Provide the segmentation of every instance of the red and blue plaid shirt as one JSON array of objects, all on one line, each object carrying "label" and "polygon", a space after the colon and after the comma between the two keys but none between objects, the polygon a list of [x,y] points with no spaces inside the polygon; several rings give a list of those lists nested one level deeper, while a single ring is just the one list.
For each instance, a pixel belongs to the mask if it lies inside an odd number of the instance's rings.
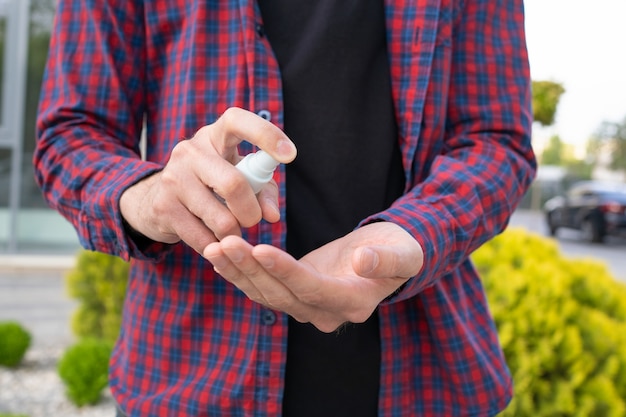
[{"label": "red and blue plaid shirt", "polygon": [[[38,117],[37,178],[49,203],[74,224],[84,247],[133,259],[121,334],[112,359],[110,384],[115,398],[131,416],[280,416],[286,355],[287,317],[250,301],[238,290],[215,274],[210,264],[182,243],[171,246],[156,243],[140,249],[125,232],[118,206],[123,189],[164,166],[174,145],[217,119],[226,108],[236,106],[269,115],[275,124],[283,126],[280,73],[263,31],[260,11],[253,0],[175,0],[147,2],[131,0],[60,0]],[[406,194],[388,209],[363,222],[382,219],[402,225],[421,243],[426,256],[422,271],[379,308],[382,352],[379,416],[489,416],[506,406],[513,388],[480,281],[467,256],[502,229],[534,176],[535,163],[530,144],[531,123],[529,73],[525,43],[522,0],[385,0],[392,84],[406,179]],[[263,223],[244,232],[247,240],[285,247],[285,225]],[[146,161],[140,160],[139,139],[145,121],[147,136]],[[285,180],[283,168],[275,176],[284,197]],[[240,153],[250,152],[250,146],[242,143]]]}]

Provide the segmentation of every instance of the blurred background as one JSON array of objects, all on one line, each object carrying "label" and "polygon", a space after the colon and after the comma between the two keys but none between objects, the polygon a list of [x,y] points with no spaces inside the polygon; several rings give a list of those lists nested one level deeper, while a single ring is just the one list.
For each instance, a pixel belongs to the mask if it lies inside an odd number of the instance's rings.
[{"label": "blurred background", "polygon": [[[526,0],[526,29],[533,84],[533,143],[540,165],[536,181],[511,219],[511,225],[550,239],[564,256],[573,259],[593,259],[605,265],[612,279],[620,283],[626,282],[626,238],[619,233],[606,233],[609,226],[591,221],[570,224],[565,221],[574,212],[576,196],[570,195],[574,184],[590,180],[614,184],[626,184],[626,24],[626,0]],[[35,183],[32,162],[37,104],[53,19],[56,0],[0,0],[0,320],[18,320],[33,334],[33,347],[39,356],[30,359],[30,365],[41,359],[41,351],[56,355],[77,338],[70,328],[71,315],[78,302],[67,294],[64,281],[66,274],[73,268],[80,250],[76,234],[68,222],[46,206]],[[0,413],[17,409],[26,410],[28,404],[41,404],[39,411],[29,411],[29,415],[56,415],[45,405],[54,403],[64,416],[88,415],[60,405],[56,392],[41,400],[8,397],[9,386],[26,382],[26,376],[18,377],[0,368]],[[584,208],[593,205],[594,216],[606,216],[596,222],[618,222],[626,216],[626,203],[617,196],[607,202],[590,195],[584,195]],[[553,216],[550,228],[548,209],[558,204],[561,211]],[[613,415],[621,415],[622,409],[615,405]],[[108,402],[103,415],[111,414]],[[6,405],[7,398],[14,398],[11,406]],[[621,388],[626,392],[626,380]]]},{"label": "blurred background", "polygon": [[[575,181],[591,179],[626,181],[626,57],[624,53],[626,4],[623,0],[600,0],[593,2],[558,0],[527,0],[525,4],[527,37],[533,83],[535,123],[533,133],[533,144],[540,162],[538,177],[532,192],[528,193],[520,209],[540,211],[547,199],[565,192]],[[56,0],[30,0],[30,7],[26,0],[0,0],[0,254],[33,254],[53,255],[73,254],[79,247],[74,230],[62,217],[46,206],[33,178],[32,157],[34,145],[36,109],[53,18]]]}]

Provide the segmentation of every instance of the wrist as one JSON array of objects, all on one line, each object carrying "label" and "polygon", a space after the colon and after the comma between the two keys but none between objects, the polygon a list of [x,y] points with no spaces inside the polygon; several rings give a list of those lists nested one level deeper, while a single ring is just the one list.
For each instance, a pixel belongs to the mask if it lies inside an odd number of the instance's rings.
[{"label": "wrist", "polygon": [[158,173],[144,178],[130,186],[122,192],[119,202],[119,207],[123,225],[127,235],[134,239],[149,239],[147,231],[143,227],[149,216],[145,202],[150,189]]}]

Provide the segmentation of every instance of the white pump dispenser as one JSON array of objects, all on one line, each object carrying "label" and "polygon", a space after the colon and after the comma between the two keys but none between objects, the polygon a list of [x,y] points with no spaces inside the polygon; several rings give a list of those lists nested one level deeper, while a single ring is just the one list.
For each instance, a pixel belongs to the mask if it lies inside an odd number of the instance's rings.
[{"label": "white pump dispenser", "polygon": [[262,189],[262,187],[272,179],[274,171],[279,164],[280,163],[264,151],[260,150],[260,151],[246,155],[236,166],[244,175],[256,194]]}]

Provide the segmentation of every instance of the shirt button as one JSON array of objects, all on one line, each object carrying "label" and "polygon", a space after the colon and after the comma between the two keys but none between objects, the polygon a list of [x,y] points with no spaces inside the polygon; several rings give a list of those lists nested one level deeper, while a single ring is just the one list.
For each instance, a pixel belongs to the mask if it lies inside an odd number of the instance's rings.
[{"label": "shirt button", "polygon": [[271,121],[271,113],[267,110],[263,109],[263,110],[258,111],[257,115],[264,119],[268,121]]},{"label": "shirt button", "polygon": [[261,315],[262,323],[265,325],[273,325],[276,321],[276,314],[273,312],[269,310],[264,310]]}]

